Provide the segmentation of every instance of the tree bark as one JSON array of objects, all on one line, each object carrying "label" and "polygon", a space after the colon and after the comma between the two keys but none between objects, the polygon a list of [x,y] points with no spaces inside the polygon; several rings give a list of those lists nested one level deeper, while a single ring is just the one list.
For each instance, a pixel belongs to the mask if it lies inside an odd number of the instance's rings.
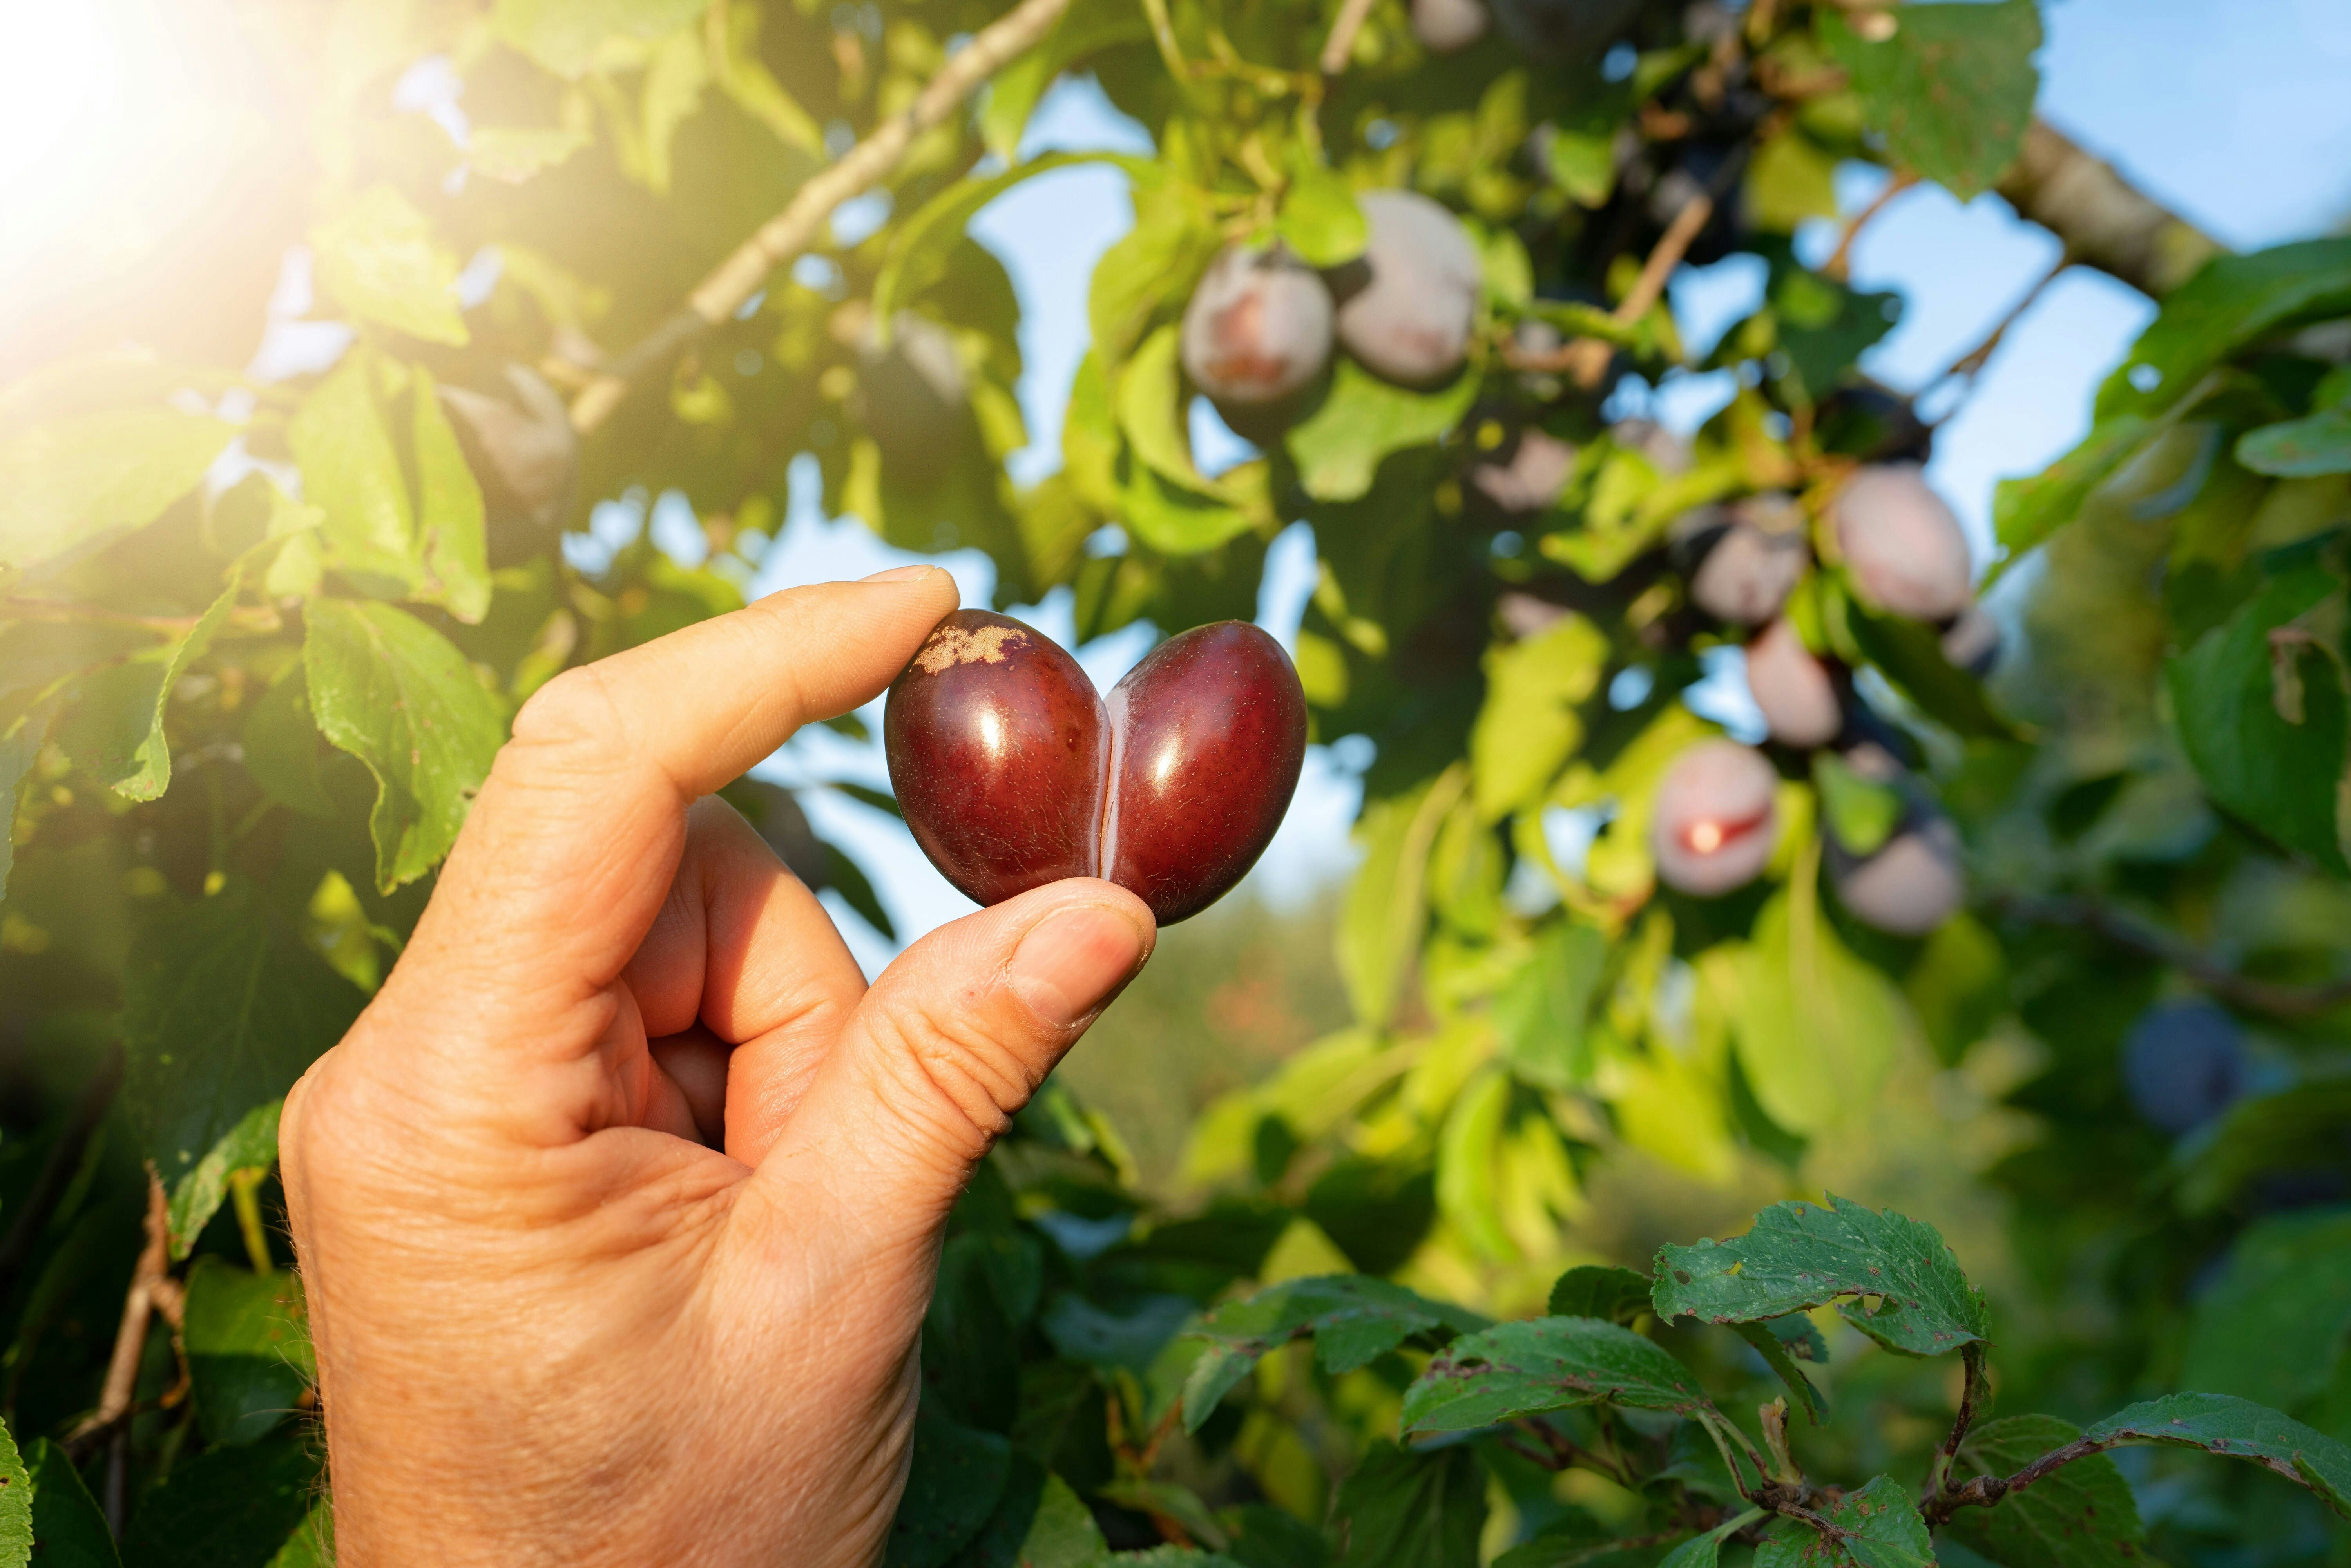
[{"label": "tree bark", "polygon": [[2229,248],[2132,186],[2116,170],[2042,120],[2029,127],[2019,159],[1996,187],[2021,215],[2050,230],[2064,244],[2069,259],[2101,270],[2158,298],[2182,284],[2208,261]]}]

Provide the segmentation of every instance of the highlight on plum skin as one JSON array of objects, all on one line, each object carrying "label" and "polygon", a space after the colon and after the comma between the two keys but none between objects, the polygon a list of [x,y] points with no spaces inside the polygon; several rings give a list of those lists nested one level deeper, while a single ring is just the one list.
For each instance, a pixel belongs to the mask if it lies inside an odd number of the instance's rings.
[{"label": "highlight on plum skin", "polygon": [[1102,875],[1138,894],[1163,925],[1189,917],[1230,891],[1262,853],[1285,813],[1302,767],[1307,725],[1304,695],[1288,655],[1257,626],[1233,621],[1194,629],[1163,643],[1102,699],[1068,653],[1029,626],[988,612],[961,611],[943,621],[891,689],[884,722],[885,752],[902,811],[924,852],[956,888],[986,905],[1067,875]]},{"label": "highlight on plum skin", "polygon": [[1779,833],[1776,803],[1779,777],[1768,759],[1751,747],[1719,738],[1702,741],[1684,750],[1667,769],[1653,802],[1649,843],[1660,880],[1678,891],[1702,897],[1719,896],[1751,882],[1768,864]]}]

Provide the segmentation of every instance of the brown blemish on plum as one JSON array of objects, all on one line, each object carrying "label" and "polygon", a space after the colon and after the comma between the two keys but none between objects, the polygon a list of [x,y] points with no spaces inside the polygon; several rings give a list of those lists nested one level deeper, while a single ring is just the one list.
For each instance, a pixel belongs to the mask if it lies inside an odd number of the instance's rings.
[{"label": "brown blemish on plum", "polygon": [[1006,647],[1027,643],[1028,633],[1011,627],[990,625],[969,630],[947,624],[940,626],[925,643],[914,661],[925,673],[935,675],[959,664],[975,663],[1001,664],[1006,656]]}]

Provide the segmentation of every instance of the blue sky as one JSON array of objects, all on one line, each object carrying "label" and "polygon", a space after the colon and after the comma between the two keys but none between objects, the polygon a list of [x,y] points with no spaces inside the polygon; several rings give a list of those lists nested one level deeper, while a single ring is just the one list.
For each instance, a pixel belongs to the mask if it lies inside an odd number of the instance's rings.
[{"label": "blue sky", "polygon": [[[2042,113],[2227,244],[2244,249],[2326,232],[2351,218],[2351,6],[2341,0],[2046,0]],[[2153,313],[2147,301],[2122,286],[2077,267],[2047,289],[2018,324],[1938,438],[1932,476],[1985,548],[1993,483],[2044,465],[2082,434],[2093,388]],[[1962,205],[1935,188],[1902,195],[1868,227],[1852,258],[1857,286],[1902,290],[1909,304],[1900,325],[1866,361],[1875,375],[1915,389],[1977,341],[2056,259],[2056,243],[1989,195]],[[1085,286],[1097,259],[1132,222],[1123,175],[1094,165],[1054,172],[1016,189],[979,214],[971,232],[1006,263],[1023,303],[1024,402],[1034,443],[1015,471],[1031,480],[1054,465],[1062,397],[1083,348]],[[938,877],[893,820],[819,789],[807,797],[817,825],[864,862],[906,940],[973,907]],[[1347,758],[1316,754],[1281,834],[1249,884],[1277,903],[1303,899],[1347,868],[1346,833],[1357,799]],[[825,520],[806,479],[796,486],[790,524],[762,568],[761,587],[860,574],[902,559],[852,521]],[[1047,99],[1023,152],[1106,147],[1148,152],[1148,140],[1085,83],[1066,83]],[[1756,282],[1752,269],[1729,264],[1677,279],[1672,298],[1692,337],[1708,337],[1748,308]],[[782,782],[883,781],[879,754],[828,733],[798,739],[766,769]],[[1293,632],[1311,570],[1311,540],[1296,528],[1277,548],[1259,616],[1278,635]],[[1096,681],[1108,685],[1146,648],[1149,632],[1137,629],[1079,651]],[[1659,413],[1687,425],[1705,417],[1722,392],[1697,383],[1665,389]],[[985,600],[990,579],[984,559],[951,559],[969,601]],[[893,951],[850,916],[852,943],[871,971]],[[1856,168],[1840,186],[1848,211],[1870,199],[1880,176]],[[1068,605],[1050,599],[1032,617],[1050,633],[1070,635]],[[1199,427],[1204,459],[1220,433]]]}]

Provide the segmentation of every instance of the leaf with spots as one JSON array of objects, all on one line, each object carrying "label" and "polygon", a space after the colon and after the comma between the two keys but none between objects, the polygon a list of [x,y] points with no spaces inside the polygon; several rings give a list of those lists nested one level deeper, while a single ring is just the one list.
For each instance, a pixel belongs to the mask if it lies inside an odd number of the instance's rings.
[{"label": "leaf with spots", "polygon": [[2337,1513],[2351,1519],[2351,1447],[2266,1406],[2227,1395],[2184,1393],[2135,1405],[2087,1429],[2082,1440],[2099,1448],[2142,1443],[2194,1448],[2224,1456],[2248,1459],[2312,1490]]},{"label": "leaf with spots", "polygon": [[[1982,1294],[1970,1284],[1943,1239],[1928,1225],[1831,1196],[1826,1206],[1797,1200],[1763,1209],[1748,1233],[1730,1239],[1661,1248],[1656,1263],[1654,1301],[1662,1319],[1692,1316],[1721,1325],[1772,1318],[1834,1303],[1844,1319],[1889,1349],[1915,1355],[1938,1355],[1989,1338],[1989,1312]],[[1876,1311],[1865,1310],[1864,1298],[1878,1299]]]},{"label": "leaf with spots", "polygon": [[1904,1486],[1890,1476],[1879,1476],[1856,1491],[1850,1492],[1820,1511],[1835,1533],[1831,1535],[1802,1521],[1783,1518],[1771,1527],[1753,1556],[1754,1568],[1933,1568],[1935,1559],[1928,1527]]},{"label": "leaf with spots", "polygon": [[1405,1394],[1400,1424],[1406,1433],[1457,1431],[1597,1402],[1695,1416],[1713,1408],[1694,1377],[1671,1354],[1648,1339],[1616,1324],[1590,1318],[1560,1317],[1506,1323],[1460,1340],[1438,1355]]},{"label": "leaf with spots", "polygon": [[1820,41],[1830,57],[1848,73],[1867,129],[1880,137],[1891,160],[1940,183],[1964,201],[1987,189],[2010,167],[2021,151],[2040,81],[2032,58],[2043,40],[2035,0],[2001,0],[1995,4],[1917,4],[1853,14],[1823,6],[1818,23]]}]

